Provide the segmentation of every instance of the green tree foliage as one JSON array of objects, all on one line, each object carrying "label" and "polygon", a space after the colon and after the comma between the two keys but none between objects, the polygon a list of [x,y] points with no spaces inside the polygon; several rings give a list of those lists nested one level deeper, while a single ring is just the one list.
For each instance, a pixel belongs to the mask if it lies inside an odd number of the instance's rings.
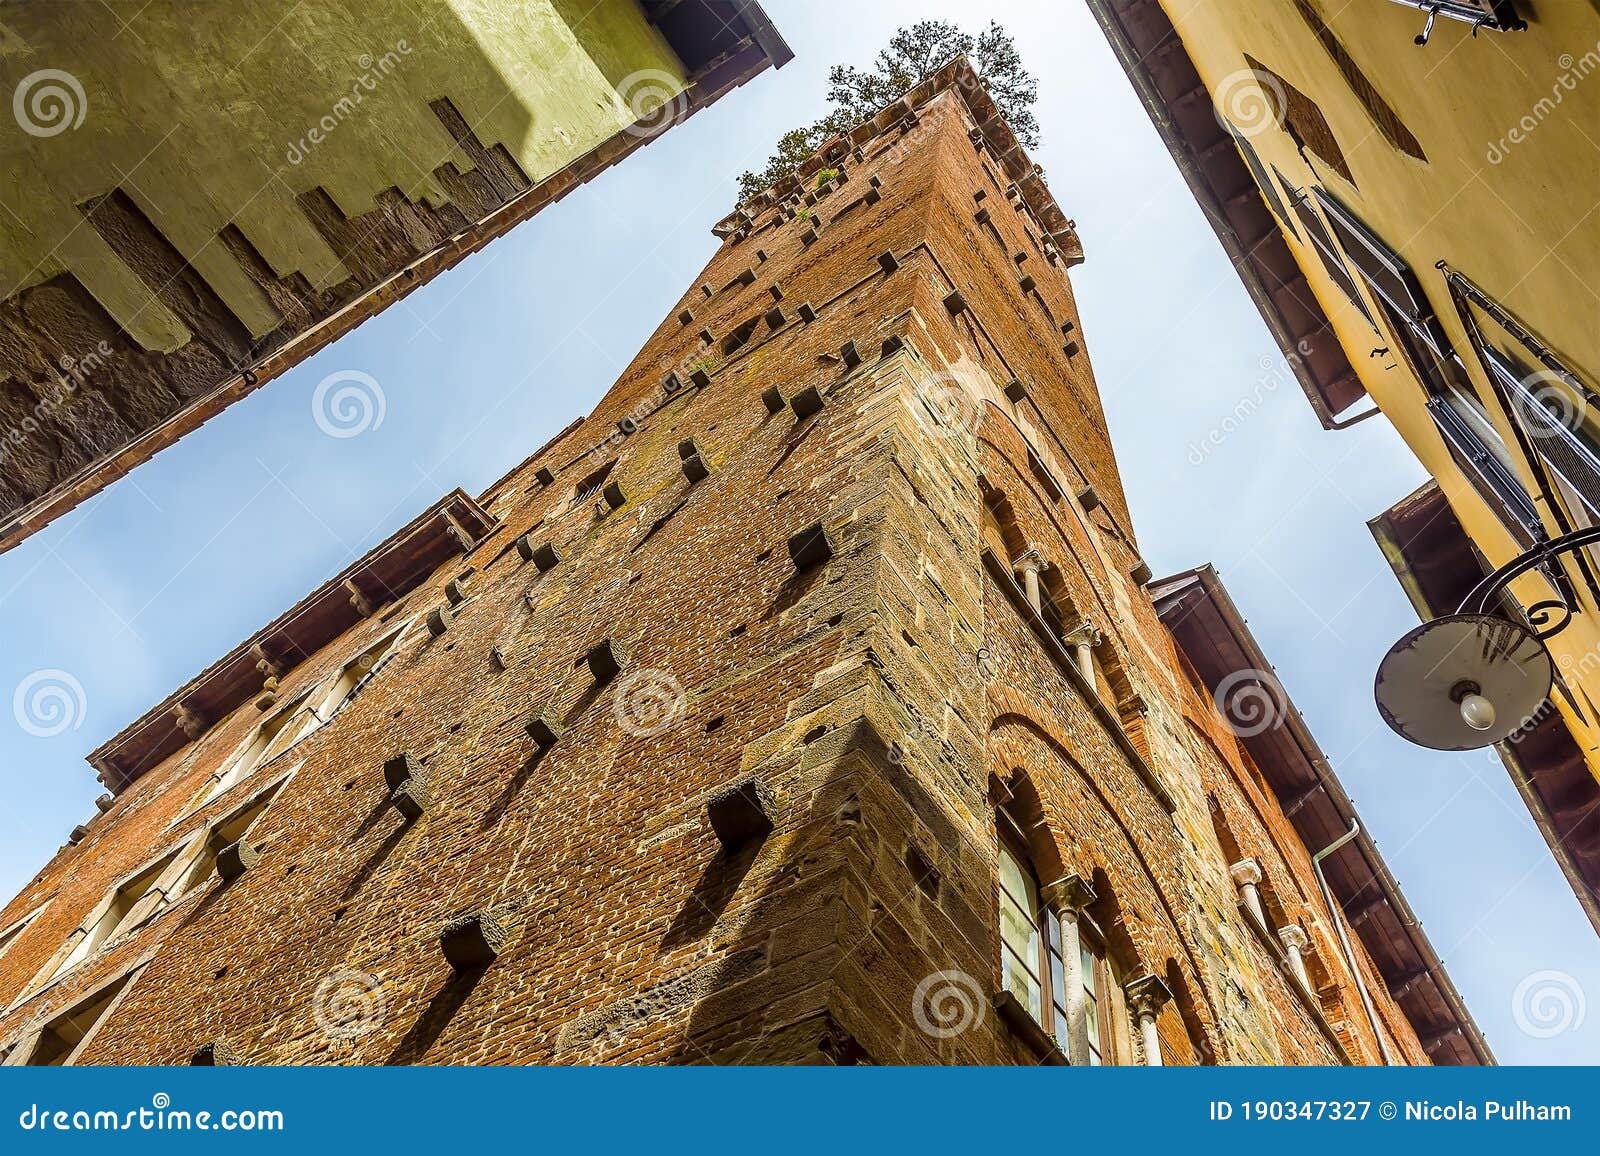
[{"label": "green tree foliage", "polygon": [[779,139],[775,150],[762,172],[747,171],[740,177],[740,198],[745,201],[794,171],[827,140],[854,127],[903,94],[948,60],[965,52],[1021,142],[1030,149],[1038,145],[1038,125],[1032,109],[1037,97],[1037,81],[1023,66],[1013,39],[993,20],[976,38],[950,22],[927,20],[900,29],[876,56],[869,71],[838,64],[829,69],[829,112],[814,123],[787,131]]}]

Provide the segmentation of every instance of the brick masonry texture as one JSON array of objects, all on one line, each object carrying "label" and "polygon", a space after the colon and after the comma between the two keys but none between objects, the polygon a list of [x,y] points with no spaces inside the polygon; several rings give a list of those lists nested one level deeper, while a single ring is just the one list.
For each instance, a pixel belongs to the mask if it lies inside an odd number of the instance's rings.
[{"label": "brick masonry texture", "polygon": [[[1067,275],[987,146],[974,144],[968,96],[951,86],[835,164],[844,180],[793,221],[779,204],[755,205],[597,407],[483,496],[497,527],[417,589],[284,674],[278,703],[333,681],[344,664],[408,622],[395,654],[346,708],[192,814],[194,795],[265,718],[248,703],[134,782],[4,910],[0,928],[38,912],[0,958],[0,1049],[131,968],[140,969],[72,1062],[176,1064],[219,1039],[244,1063],[1038,1063],[1042,1057],[998,1013],[997,800],[1026,817],[1040,881],[1080,875],[1120,980],[1153,973],[1174,993],[1156,1021],[1166,1063],[1371,1063],[1380,1053],[1313,878],[1308,852],[1132,577],[1139,558]],[[27,989],[116,882],[290,773],[248,835],[258,859],[228,884],[206,881],[42,990]],[[1099,707],[1043,645],[1019,604],[1009,561],[1031,547],[1050,562],[1043,580],[1062,616],[1098,626]],[[1259,861],[1271,920],[1307,927],[1313,992],[1304,994],[1241,907],[1227,867],[1245,855]],[[504,932],[487,967],[453,970],[440,936],[470,913]],[[1356,954],[1393,1047],[1411,1064],[1428,1056],[1356,940]],[[926,1031],[930,976],[955,971],[972,1007],[957,1031]],[[412,819],[394,806],[384,762],[410,753],[428,805]],[[1112,1059],[1142,1062],[1139,1031],[1114,990]],[[797,570],[788,540],[820,524],[832,556]],[[423,621],[471,569],[449,628],[433,637]],[[824,405],[805,418],[761,400],[775,386],[786,400],[814,388]],[[626,501],[579,491],[607,464]],[[620,669],[598,682],[588,656],[605,642]],[[691,483],[678,447],[690,438],[709,473]],[[711,823],[712,802],[740,829],[726,847]],[[517,541],[559,552],[542,570]],[[1089,513],[1072,496],[1089,484],[1102,503]]]}]

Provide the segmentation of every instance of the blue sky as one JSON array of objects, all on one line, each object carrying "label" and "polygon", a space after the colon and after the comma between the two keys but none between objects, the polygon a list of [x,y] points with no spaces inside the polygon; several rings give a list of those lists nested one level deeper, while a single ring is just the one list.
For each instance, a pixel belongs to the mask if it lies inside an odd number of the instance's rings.
[{"label": "blue sky", "polygon": [[[764,75],[224,414],[0,560],[0,691],[9,694],[37,671],[67,671],[83,688],[82,706],[62,733],[40,738],[0,710],[0,893],[14,894],[89,814],[99,788],[83,756],[454,485],[476,493],[595,403],[716,248],[709,226],[733,205],[737,173],[760,164],[778,133],[822,110],[829,63],[860,63],[901,24],[926,16],[972,21],[972,7],[952,0],[835,5],[766,0],[798,58],[779,73]],[[1490,753],[1443,755],[1406,745],[1384,727],[1371,701],[1372,674],[1388,645],[1416,620],[1364,524],[1424,480],[1421,469],[1383,418],[1337,433],[1322,432],[1276,349],[1086,9],[1077,4],[1010,2],[983,6],[1011,30],[1040,85],[1041,162],[1066,213],[1077,220],[1089,260],[1072,274],[1142,549],[1158,574],[1213,561],[1327,753],[1502,1063],[1600,1062],[1600,1005],[1554,1037],[1524,1030],[1514,1000],[1528,976],[1555,970],[1600,1000],[1600,946],[1498,760]],[[329,437],[313,418],[313,392],[330,373],[368,373],[384,393],[382,421],[356,437]],[[1259,408],[1205,455],[1193,452],[1248,396]]]}]

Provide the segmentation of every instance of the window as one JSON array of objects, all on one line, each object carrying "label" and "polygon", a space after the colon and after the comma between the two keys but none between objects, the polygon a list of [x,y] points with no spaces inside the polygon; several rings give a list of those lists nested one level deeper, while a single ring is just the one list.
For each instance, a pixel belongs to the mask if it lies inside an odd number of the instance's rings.
[{"label": "window", "polygon": [[94,992],[78,1003],[48,1021],[35,1037],[16,1045],[16,1053],[7,1055],[5,1063],[31,1066],[60,1066],[69,1064],[76,1052],[105,1020],[116,1001],[128,988],[136,973],[131,972]]},{"label": "window", "polygon": [[48,976],[49,981],[66,973],[124,932],[136,929],[170,904],[171,900],[160,884],[182,849],[181,845],[172,849],[115,886],[90,919],[74,933],[65,955]]},{"label": "window", "polygon": [[364,689],[393,655],[403,629],[392,632],[375,645],[345,665],[338,678],[323,697],[316,712],[318,724],[328,722]]},{"label": "window", "polygon": [[1547,490],[1566,517],[1560,530],[1595,524],[1600,518],[1600,396],[1520,320],[1455,269],[1446,271],[1447,283],[1475,353],[1514,425],[1522,432],[1522,444]]},{"label": "window", "polygon": [[186,816],[203,807],[288,748],[318,725],[314,712],[302,709],[309,694],[303,694],[262,724],[204,784],[184,812]]},{"label": "window", "polygon": [[1306,194],[1302,191],[1290,189],[1296,215],[1299,219],[1304,233],[1320,260],[1327,274],[1376,331],[1377,326],[1345,264],[1339,248]]},{"label": "window", "polygon": [[1523,549],[1544,536],[1538,510],[1517,475],[1510,454],[1470,382],[1465,367],[1453,348],[1415,274],[1401,257],[1387,247],[1358,216],[1333,195],[1320,188],[1313,191],[1346,255],[1368,286],[1403,357],[1428,392],[1428,408],[1443,441],[1460,471]]},{"label": "window", "polygon": [[1395,149],[1424,162],[1427,158],[1419,142],[1368,79],[1320,14],[1311,0],[1294,0],[1295,6],[1303,21],[1308,25],[1343,76],[1350,89],[1382,135]]},{"label": "window", "polygon": [[[1005,830],[1016,823],[1001,811],[1002,834],[999,857],[1000,893],[1001,983],[1067,1055],[1071,1056],[1067,984],[1070,980],[1064,952],[1073,949],[1056,913],[1041,900],[1037,878],[1018,840],[1020,833]],[[1103,955],[1091,945],[1086,917],[1080,916],[1077,949],[1090,1064],[1105,1063],[1105,986],[1109,978]]]},{"label": "window", "polygon": [[7,951],[14,945],[43,908],[42,906],[30,912],[7,927],[0,930],[0,957],[4,956]]},{"label": "window", "polygon": [[1233,137],[1240,152],[1271,210],[1292,236],[1298,237],[1295,227],[1279,192],[1278,184],[1268,172],[1247,137],[1231,124],[1227,124],[1227,129]]},{"label": "window", "polygon": [[197,887],[206,884],[216,872],[219,853],[243,839],[262,816],[289,777],[287,775],[258,794],[226,817],[209,827],[195,849],[189,867],[184,872],[181,879],[171,890],[168,902],[173,904]]},{"label": "window", "polygon": [[600,490],[617,462],[613,459],[577,483],[574,492],[574,500],[576,504],[580,504],[594,497]]}]

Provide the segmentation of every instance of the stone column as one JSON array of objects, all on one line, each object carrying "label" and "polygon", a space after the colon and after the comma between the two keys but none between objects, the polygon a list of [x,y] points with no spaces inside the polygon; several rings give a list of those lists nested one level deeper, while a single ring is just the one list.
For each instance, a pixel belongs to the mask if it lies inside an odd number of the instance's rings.
[{"label": "stone column", "polygon": [[1021,573],[1026,598],[1035,611],[1042,614],[1042,605],[1039,576],[1050,565],[1035,549],[1030,549],[1013,561],[1013,569]]},{"label": "stone column", "polygon": [[1073,649],[1077,666],[1086,681],[1098,693],[1092,649],[1101,642],[1101,635],[1097,628],[1086,618],[1067,633],[1063,641]]},{"label": "stone column", "polygon": [[1083,911],[1096,897],[1092,887],[1080,876],[1073,874],[1041,888],[1041,896],[1058,918],[1062,933],[1063,984],[1066,1001],[1066,1014],[1069,1046],[1067,1050],[1069,1063],[1085,1067],[1089,1061],[1089,1039],[1079,920]]},{"label": "stone column", "polygon": [[1154,974],[1146,973],[1131,980],[1125,987],[1127,1002],[1137,1022],[1147,1066],[1163,1066],[1159,1038],[1156,1027],[1156,1019],[1159,1012],[1172,998],[1171,992],[1160,978]]},{"label": "stone column", "polygon": [[1262,874],[1258,863],[1253,859],[1246,858],[1232,864],[1229,868],[1230,876],[1238,889],[1240,896],[1247,907],[1262,925],[1266,926],[1265,913],[1259,890]]},{"label": "stone column", "polygon": [[1305,992],[1310,994],[1312,989],[1303,953],[1310,943],[1307,934],[1299,925],[1291,924],[1279,929],[1278,934],[1287,954],[1291,971]]}]

